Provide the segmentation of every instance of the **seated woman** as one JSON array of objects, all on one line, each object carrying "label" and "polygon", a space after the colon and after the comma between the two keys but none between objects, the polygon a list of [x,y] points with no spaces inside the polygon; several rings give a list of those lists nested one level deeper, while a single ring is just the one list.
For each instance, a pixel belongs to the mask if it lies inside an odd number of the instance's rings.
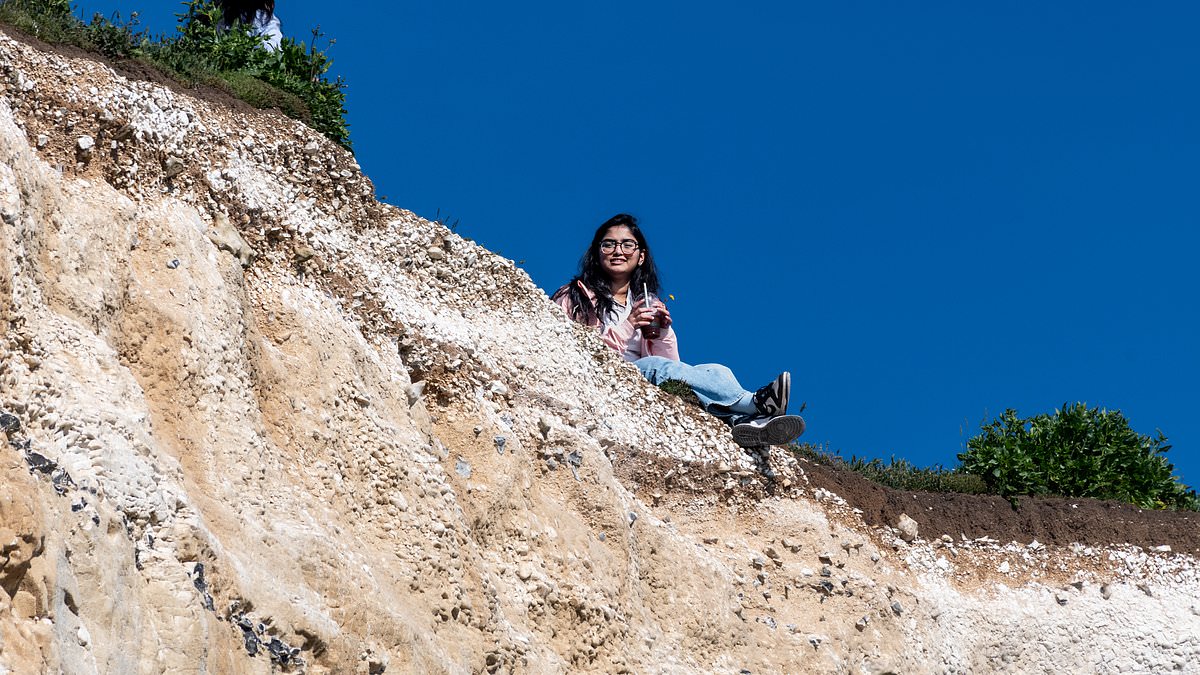
[{"label": "seated woman", "polygon": [[275,51],[279,49],[282,37],[280,20],[274,14],[275,0],[216,0],[222,15],[220,25],[221,29],[228,29],[236,23],[240,23],[250,27],[250,34],[264,37],[264,47],[270,51]]},{"label": "seated woman", "polygon": [[589,247],[581,259],[578,275],[554,293],[553,300],[566,310],[570,319],[598,330],[604,342],[636,365],[645,377],[655,385],[671,380],[682,381],[692,388],[708,412],[732,425],[733,440],[744,447],[785,444],[800,436],[805,428],[802,417],[786,414],[790,389],[790,374],[785,371],[772,382],[753,392],[744,390],[728,367],[718,364],[690,365],[680,362],[676,338],[669,311],[661,301],[653,300],[649,307],[641,297],[645,290],[656,297],[659,291],[658,274],[648,244],[634,216],[619,213],[597,228]]}]

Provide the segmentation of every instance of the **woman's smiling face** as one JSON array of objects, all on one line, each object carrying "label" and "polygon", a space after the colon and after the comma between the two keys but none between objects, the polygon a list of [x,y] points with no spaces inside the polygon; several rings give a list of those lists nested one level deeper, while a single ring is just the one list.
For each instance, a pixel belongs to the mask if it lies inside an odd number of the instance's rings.
[{"label": "woman's smiling face", "polygon": [[[601,241],[601,248],[599,252],[601,266],[612,280],[627,280],[642,261],[644,254],[637,246],[637,240],[627,226],[614,226],[607,230]],[[603,246],[608,242],[616,243],[611,250],[606,251]],[[626,250],[630,241],[636,247],[631,250]]]}]

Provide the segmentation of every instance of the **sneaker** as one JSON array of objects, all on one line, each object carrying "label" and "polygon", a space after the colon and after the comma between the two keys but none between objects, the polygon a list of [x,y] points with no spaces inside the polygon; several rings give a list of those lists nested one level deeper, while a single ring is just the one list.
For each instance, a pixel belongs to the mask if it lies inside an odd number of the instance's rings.
[{"label": "sneaker", "polygon": [[778,416],[786,414],[790,395],[790,372],[784,371],[771,383],[757,390],[753,397],[753,401],[759,413],[764,416]]},{"label": "sneaker", "polygon": [[802,417],[794,415],[782,415],[771,417],[757,417],[732,425],[732,435],[734,442],[743,447],[756,447],[772,445],[782,445],[793,441],[805,432],[805,423]]}]

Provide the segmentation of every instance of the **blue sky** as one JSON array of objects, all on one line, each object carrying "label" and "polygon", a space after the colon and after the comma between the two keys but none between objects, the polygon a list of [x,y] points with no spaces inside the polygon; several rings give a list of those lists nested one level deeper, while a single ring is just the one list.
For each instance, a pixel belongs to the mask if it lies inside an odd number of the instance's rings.
[{"label": "blue sky", "polygon": [[[1197,350],[1200,147],[1198,6],[1192,3],[745,2],[483,3],[352,3],[344,13],[326,2],[277,0],[285,34],[306,39],[316,24],[337,41],[328,51],[346,80],[352,137],[358,159],[387,201],[431,218],[440,213],[460,222],[458,232],[518,261],[547,292],[569,279],[594,227],[618,211],[639,216],[664,276],[685,361],[726,363],[751,389],[789,368],[795,401],[807,400],[808,440],[850,454],[949,465],[982,421],[1012,407],[1028,417],[1076,401],[1123,411],[1141,434],[1161,429],[1175,446],[1168,455],[1186,484],[1200,485],[1200,357]],[[151,29],[170,30],[181,4],[140,2],[79,2],[83,13],[139,10]]]}]

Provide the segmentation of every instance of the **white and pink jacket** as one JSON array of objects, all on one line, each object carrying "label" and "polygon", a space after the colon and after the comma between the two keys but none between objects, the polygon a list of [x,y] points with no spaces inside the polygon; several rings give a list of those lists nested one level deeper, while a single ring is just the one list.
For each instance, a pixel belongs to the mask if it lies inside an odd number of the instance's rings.
[{"label": "white and pink jacket", "polygon": [[[619,315],[596,319],[586,325],[597,329],[603,341],[629,361],[635,361],[646,356],[657,356],[678,361],[679,355],[676,337],[673,327],[667,328],[658,339],[646,339],[641,336],[641,332],[629,321],[629,308],[625,306]],[[572,316],[574,307],[567,292],[560,292],[551,299],[566,310],[568,316]],[[595,300],[595,293],[582,282],[576,281],[577,285],[591,301]]]}]

